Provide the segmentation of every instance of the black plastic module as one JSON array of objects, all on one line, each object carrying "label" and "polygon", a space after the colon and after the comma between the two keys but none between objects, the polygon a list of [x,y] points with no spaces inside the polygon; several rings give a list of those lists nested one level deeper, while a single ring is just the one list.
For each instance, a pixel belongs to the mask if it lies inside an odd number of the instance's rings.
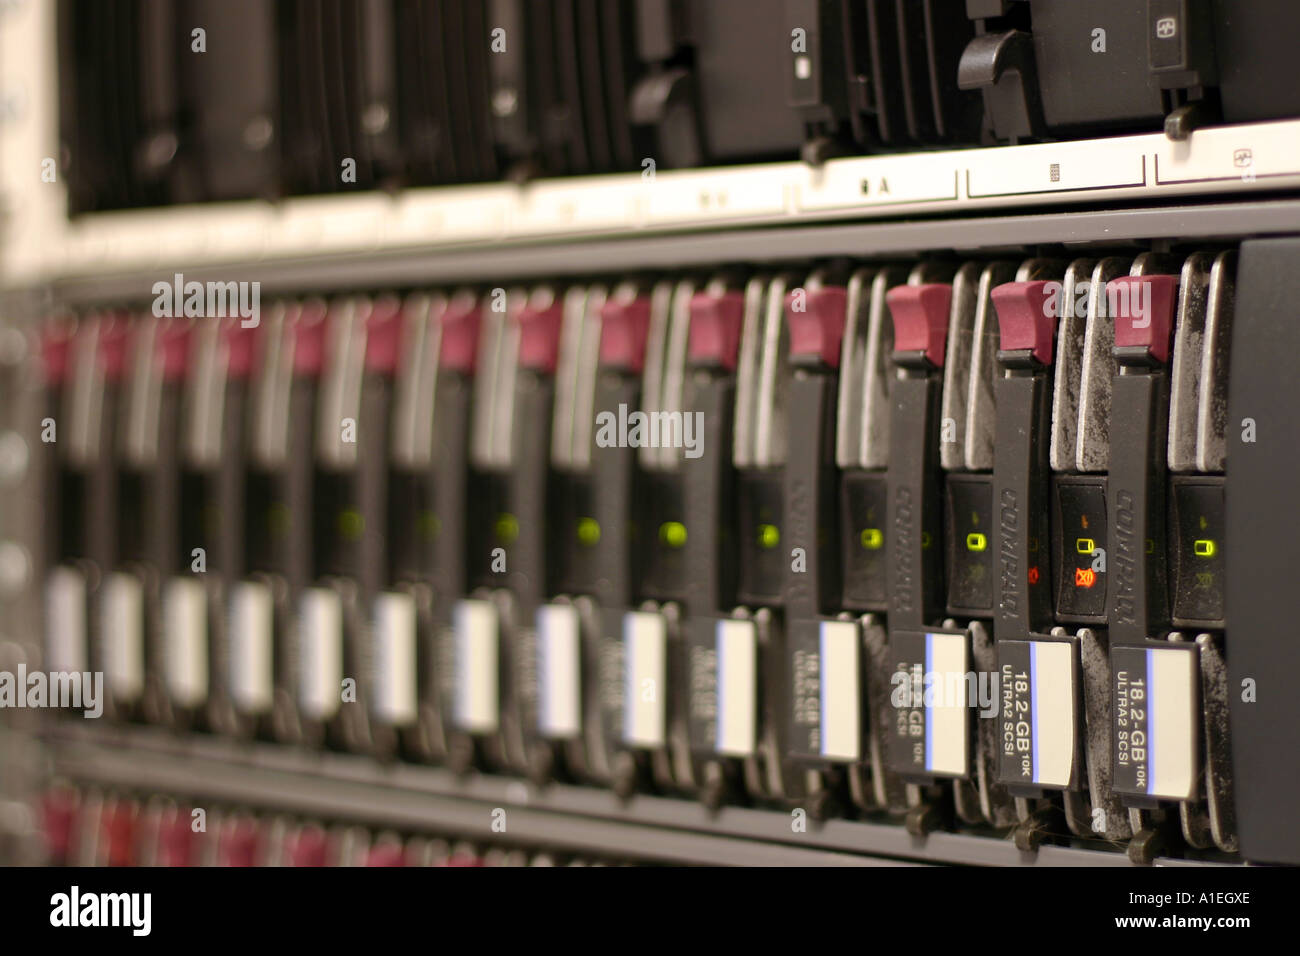
[{"label": "black plastic module", "polygon": [[[601,654],[616,656],[621,662],[619,683],[613,684],[603,672],[600,678],[604,738],[617,789],[631,788],[649,777],[663,786],[676,783],[668,753],[675,693],[681,692],[673,680],[674,660],[681,648],[675,607],[640,606],[640,572],[646,548],[641,539],[648,531],[649,518],[642,490],[637,447],[652,440],[648,433],[634,439],[632,415],[639,410],[644,418],[641,372],[644,366],[650,315],[650,301],[634,284],[615,291],[600,308],[592,406],[599,424],[589,450],[592,488],[592,517],[599,529],[599,539],[593,548],[594,576],[587,591],[595,600],[601,623]],[[608,440],[609,431],[616,430],[616,441]],[[652,418],[641,425],[648,431]],[[575,435],[583,424],[575,421]]]},{"label": "black plastic module", "polygon": [[[1112,551],[1107,609],[1110,628],[1114,733],[1114,789],[1130,807],[1156,811],[1160,800],[1192,801],[1200,794],[1199,668],[1195,645],[1159,640],[1169,627],[1169,605],[1165,570],[1166,464],[1169,393],[1167,375],[1179,282],[1177,275],[1142,275],[1113,280],[1106,285],[1115,321],[1115,355],[1120,367],[1113,381],[1112,408],[1125,411],[1111,420],[1111,454],[1107,508]],[[1143,829],[1134,839],[1139,849],[1148,843],[1154,822],[1142,817]]]},{"label": "black plastic module", "polygon": [[994,476],[998,561],[995,631],[998,646],[1001,740],[999,778],[1018,797],[1038,796],[1043,789],[1068,789],[1078,784],[1081,759],[1079,726],[1082,700],[1077,647],[1073,639],[1046,634],[1052,620],[1051,577],[1048,556],[1048,454],[1051,423],[1052,371],[1062,290],[1059,283],[1036,280],[1001,285],[991,292],[998,313],[1001,342],[997,358],[1003,375],[996,381],[997,429]]},{"label": "black plastic module", "polygon": [[1056,612],[1058,620],[1074,623],[1104,623],[1106,608],[1106,586],[1105,565],[1100,562],[1100,555],[1106,552],[1106,482],[1104,476],[1064,475],[1056,477],[1053,486],[1053,567],[1056,579]]},{"label": "black plastic module", "polygon": [[447,754],[437,673],[438,636],[451,626],[454,603],[466,593],[469,570],[467,531],[471,513],[468,454],[474,376],[482,308],[470,292],[450,298],[414,296],[404,304],[393,404],[394,424],[387,481],[387,535],[391,558],[388,579],[373,604],[373,682],[369,701],[374,723],[397,733],[382,740],[376,732],[376,746],[397,746],[412,759],[429,760]]},{"label": "black plastic module", "polygon": [[163,582],[162,613],[167,628],[160,676],[171,718],[182,726],[197,725],[219,732],[248,736],[256,732],[256,722],[235,708],[231,690],[232,664],[225,607],[230,587],[246,575],[245,500],[246,424],[255,329],[236,317],[210,320],[195,326],[187,363],[180,460],[181,532],[175,575]]},{"label": "black plastic module", "polygon": [[647,517],[641,591],[646,598],[662,601],[682,600],[688,584],[682,532],[687,526],[680,475],[675,472],[646,471],[642,478],[642,491],[645,501],[644,509]]},{"label": "black plastic module", "polygon": [[788,561],[784,597],[790,704],[789,751],[792,756],[819,762],[859,762],[864,754],[866,708],[862,707],[864,681],[860,634],[856,621],[824,617],[839,602],[838,533],[835,523],[835,411],[847,293],[842,285],[823,285],[817,276],[807,286],[787,293],[785,306],[790,338],[790,376],[787,399],[789,421],[784,504],[787,532],[783,558]]},{"label": "black plastic module", "polygon": [[738,533],[739,557],[739,588],[738,599],[741,603],[760,606],[780,605],[786,564],[782,551],[784,503],[782,493],[783,473],[775,469],[754,470],[744,469],[737,476],[737,507],[740,518]]},{"label": "black plastic module", "polygon": [[843,606],[851,610],[885,610],[888,600],[888,585],[885,540],[887,505],[887,488],[884,474],[853,470],[842,475],[840,509],[846,533],[842,538]]},{"label": "black plastic module", "polygon": [[1168,418],[1168,385],[1163,368],[1168,359],[1178,278],[1170,275],[1111,280],[1106,289],[1126,289],[1131,303],[1149,289],[1155,315],[1134,317],[1132,306],[1116,317],[1115,356],[1122,365],[1113,383],[1112,408],[1126,411],[1111,421],[1111,476],[1108,504],[1112,545],[1112,585],[1108,593],[1108,612],[1112,636],[1118,642],[1140,642],[1169,623],[1163,556],[1164,550],[1165,440]]},{"label": "black plastic module", "polygon": [[992,537],[994,528],[991,484],[988,475],[952,473],[947,477],[946,516],[948,559],[948,607],[951,613],[987,614],[994,606],[996,540]]},{"label": "black plastic module", "polygon": [[996,260],[988,264],[966,263],[954,277],[954,305],[945,360],[940,443],[940,460],[946,472],[945,495],[945,562],[948,612],[954,616],[987,619],[993,616],[996,544],[992,483],[995,443],[998,330],[997,315],[990,296],[993,288],[1016,277],[1016,263]]},{"label": "black plastic module", "polygon": [[[43,661],[52,671],[83,672],[89,669],[89,594],[83,509],[84,501],[84,474],[67,453],[69,442],[46,444],[43,465],[46,480],[58,506],[46,509],[42,544],[46,562],[44,654]],[[49,422],[58,422],[62,407],[71,399],[74,377],[72,368],[78,337],[73,319],[61,316],[48,321],[41,334],[41,380],[44,391],[42,428]]]},{"label": "black plastic module", "polygon": [[91,406],[72,410],[72,464],[80,474],[85,523],[83,556],[87,559],[87,568],[99,577],[91,584],[87,627],[90,669],[104,672],[105,714],[125,721],[141,717],[145,667],[143,597],[138,577],[118,572],[121,510],[119,444],[124,426],[125,399],[124,386],[129,322],[122,313],[103,312],[92,317],[78,336],[73,387],[89,392]]},{"label": "black plastic module", "polygon": [[313,543],[312,504],[315,423],[324,352],[325,306],[318,301],[277,306],[263,315],[255,339],[251,378],[248,465],[245,492],[245,580],[232,582],[229,594],[230,697],[240,721],[254,723],[256,735],[288,743],[301,742],[298,708],[299,676],[296,625],[300,594],[311,584]]},{"label": "black plastic module", "polygon": [[[374,748],[367,696],[373,685],[369,621],[373,600],[387,579],[386,502],[389,455],[388,417],[400,340],[400,302],[387,297],[374,302],[358,299],[343,300],[329,308],[324,346],[325,354],[316,423],[316,470],[313,477],[312,506],[315,527],[313,583],[300,597],[299,710],[305,738],[365,753]],[[392,749],[391,741],[380,739],[380,750]]]},{"label": "black plastic module", "polygon": [[1300,669],[1300,644],[1285,637],[1285,621],[1294,616],[1294,569],[1300,565],[1300,510],[1295,507],[1295,455],[1300,446],[1300,424],[1288,390],[1278,388],[1278,382],[1293,382],[1300,338],[1300,237],[1246,241],[1240,248],[1227,421],[1226,502],[1230,533],[1224,548],[1231,572],[1226,585],[1226,612],[1230,622],[1228,694],[1232,729],[1232,766],[1242,853],[1250,860],[1300,864],[1300,816],[1290,810],[1300,804],[1300,699],[1288,687]]},{"label": "black plastic module", "polygon": [[1159,128],[1164,114],[1159,83],[1147,67],[1147,13],[1145,5],[1124,0],[1095,0],[1084,5],[1071,0],[1032,0],[1033,40],[1045,122],[1051,128],[1099,126]]},{"label": "black plastic module", "polygon": [[[898,286],[887,294],[894,325],[894,361],[901,373],[893,383],[888,477],[890,590],[889,643],[896,695],[889,761],[895,771],[914,782],[932,782],[939,778],[963,778],[969,775],[973,717],[967,705],[965,676],[972,670],[969,633],[931,626],[943,612],[942,519],[938,462],[939,404],[953,286],[945,282]],[[941,699],[926,699],[932,688]]]},{"label": "black plastic module", "polygon": [[1224,544],[1228,530],[1225,511],[1223,475],[1179,475],[1170,479],[1170,583],[1172,621],[1175,626],[1223,629],[1225,621],[1225,582],[1226,568]]},{"label": "black plastic module", "polygon": [[839,396],[836,425],[836,461],[840,471],[838,511],[839,521],[841,591],[840,606],[847,610],[884,612],[888,605],[888,573],[886,535],[888,528],[888,493],[885,470],[889,437],[892,330],[884,300],[887,289],[906,280],[906,271],[897,267],[857,270],[849,279],[844,345],[839,378]]},{"label": "black plastic module", "polygon": [[[774,800],[791,801],[809,796],[807,769],[791,759],[791,660],[782,611],[792,546],[786,525],[784,471],[789,458],[788,407],[790,328],[785,315],[785,297],[804,278],[791,271],[769,276],[756,276],[747,283],[736,373],[736,396],[732,441],[732,462],[736,475],[735,517],[737,532],[737,605],[731,616],[747,624],[726,623],[729,633],[742,643],[752,635],[758,646],[758,737],[755,760],[747,764],[747,787]],[[730,673],[731,665],[724,661],[720,667]]]},{"label": "black plastic module", "polygon": [[[180,538],[180,509],[179,490],[182,393],[189,364],[190,320],[139,316],[131,321],[127,395],[124,399],[119,487],[119,555],[123,572],[134,575],[141,583],[145,599],[144,628],[144,684],[142,717],[165,724],[171,719],[164,698],[165,633],[190,623],[165,614],[173,579],[181,569],[190,573],[194,555]],[[202,591],[202,578],[187,577],[195,589]],[[206,631],[207,621],[200,620],[197,627]],[[207,611],[200,595],[199,612]]]},{"label": "black plastic module", "polygon": [[734,494],[735,478],[732,457],[736,367],[745,309],[745,293],[724,285],[695,292],[689,300],[689,342],[686,366],[686,413],[702,415],[701,455],[681,461],[685,541],[683,546],[685,597],[685,683],[688,706],[687,730],[690,750],[707,763],[703,773],[703,800],[713,806],[739,787],[740,761],[752,761],[759,748],[760,718],[759,706],[760,646],[756,624],[750,619],[728,617],[735,603],[736,569],[730,558],[736,546]]},{"label": "black plastic module", "polygon": [[[555,488],[550,459],[556,386],[552,367],[542,346],[533,346],[532,334],[548,344],[559,329],[557,311],[543,309],[538,315],[520,314],[519,323],[537,331],[529,334],[529,349],[522,353],[513,383],[497,381],[496,391],[513,389],[513,411],[508,439],[511,471],[504,478],[504,508],[491,510],[494,544],[504,549],[507,563],[505,582],[510,599],[504,603],[503,639],[508,659],[502,683],[508,703],[501,708],[506,751],[500,758],[523,762],[521,768],[538,780],[574,773],[582,764],[573,754],[578,728],[559,715],[562,703],[545,692],[541,666],[554,656],[541,656],[544,607],[551,592],[557,524],[552,510]],[[573,701],[567,712],[577,713],[581,686],[576,674],[566,702]],[[576,648],[577,629],[571,633]]]},{"label": "black plastic module", "polygon": [[[1063,624],[1105,625],[1110,552],[1106,506],[1110,447],[1109,428],[1115,362],[1112,352],[1114,335],[1113,318],[1108,312],[1105,283],[1128,273],[1133,260],[1120,257],[1108,257],[1098,260],[1077,260],[1068,269],[1062,299],[1061,360],[1068,365],[1058,371],[1057,396],[1054,402],[1054,444],[1052,450],[1052,563],[1057,621]],[[1069,354],[1077,348],[1077,358]]]},{"label": "black plastic module", "polygon": [[[695,282],[686,278],[680,282],[660,281],[647,290],[635,281],[616,287],[602,315],[601,366],[638,375],[640,412],[628,437],[636,442],[636,505],[638,600],[637,611],[625,617],[625,636],[636,642],[637,653],[643,653],[647,636],[653,649],[660,631],[665,636],[664,661],[650,668],[662,671],[661,694],[664,747],[650,757],[657,782],[684,791],[698,790],[708,775],[712,779],[703,797],[715,804],[735,785],[725,781],[714,762],[700,758],[692,736],[693,707],[692,674],[699,661],[690,641],[694,624],[687,601],[687,549],[694,531],[685,518],[686,468],[705,454],[703,411],[693,412],[688,404],[689,340]],[[706,548],[716,531],[717,503],[707,511],[711,529],[700,533]],[[724,450],[718,467],[726,467],[729,432],[726,441],[716,433],[709,437]],[[631,701],[637,691],[628,683],[629,714],[640,722],[639,706]],[[714,279],[707,288],[722,296],[726,279]],[[706,587],[717,571],[699,567],[704,576],[698,584]],[[645,675],[636,676],[629,671],[629,680],[645,687]],[[628,668],[642,669],[642,663],[629,655]],[[717,415],[717,395],[707,414]]]},{"label": "black plastic module", "polygon": [[[557,770],[560,753],[536,732],[539,609],[548,594],[551,543],[559,526],[551,508],[555,486],[550,460],[557,371],[564,306],[550,287],[530,291],[494,289],[483,299],[472,395],[460,393],[451,408],[468,399],[472,409],[467,438],[469,466],[464,502],[468,525],[461,543],[470,573],[458,571],[455,541],[439,541],[435,585],[446,590],[453,607],[451,616],[436,619],[436,674],[438,701],[451,764],[462,771],[477,763],[497,769],[548,776]],[[453,492],[458,478],[440,472]],[[438,441],[454,439],[454,431],[447,431]]]}]

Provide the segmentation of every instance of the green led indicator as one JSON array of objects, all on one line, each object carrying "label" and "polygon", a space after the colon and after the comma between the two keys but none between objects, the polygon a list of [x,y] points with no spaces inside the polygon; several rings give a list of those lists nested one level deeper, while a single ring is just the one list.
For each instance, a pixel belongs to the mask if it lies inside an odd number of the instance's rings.
[{"label": "green led indicator", "polygon": [[863,548],[869,550],[879,550],[883,544],[883,534],[878,528],[868,528],[861,531],[860,540]]},{"label": "green led indicator", "polygon": [[1076,538],[1076,551],[1080,554],[1091,555],[1095,549],[1095,543],[1094,539],[1083,537]]},{"label": "green led indicator", "polygon": [[417,521],[417,530],[420,537],[425,540],[432,540],[436,538],[440,532],[441,524],[438,518],[433,512],[427,511],[423,511],[419,513]]},{"label": "green led indicator", "polygon": [[932,538],[929,532],[925,531],[922,531],[921,536],[921,545],[923,550],[930,549],[932,542]]},{"label": "green led indicator", "polygon": [[1214,540],[1210,539],[1197,539],[1194,543],[1193,548],[1194,552],[1198,557],[1205,558],[1211,558],[1217,553],[1217,546]]},{"label": "green led indicator", "polygon": [[976,552],[982,552],[986,550],[987,546],[987,538],[985,534],[978,532],[973,532],[966,535],[966,545],[969,551]]},{"label": "green led indicator", "polygon": [[494,527],[495,535],[500,542],[507,544],[513,543],[518,538],[519,528],[517,520],[512,514],[504,513],[497,517]]},{"label": "green led indicator", "polygon": [[338,520],[338,530],[341,537],[345,540],[351,542],[359,540],[364,532],[364,519],[361,513],[356,509],[350,508],[340,512]]},{"label": "green led indicator", "polygon": [[659,539],[665,546],[676,549],[683,547],[687,539],[687,533],[684,523],[673,521],[662,523],[659,529]]},{"label": "green led indicator", "polygon": [[587,547],[593,546],[599,542],[601,534],[599,523],[595,519],[588,517],[578,519],[577,528],[577,538],[580,544]]},{"label": "green led indicator", "polygon": [[761,524],[758,529],[758,542],[761,547],[765,549],[770,549],[774,548],[779,544],[780,538],[780,534],[779,530],[776,526],[769,524]]}]

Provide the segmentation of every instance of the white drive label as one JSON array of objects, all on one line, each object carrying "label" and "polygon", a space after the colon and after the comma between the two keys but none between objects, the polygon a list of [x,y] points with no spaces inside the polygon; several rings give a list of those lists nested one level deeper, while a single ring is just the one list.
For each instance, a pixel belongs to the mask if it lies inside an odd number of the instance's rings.
[{"label": "white drive label", "polygon": [[271,709],[273,698],[273,655],[274,601],[270,588],[262,582],[239,582],[232,591],[229,623],[231,683],[232,696],[238,709],[249,714],[265,713]]},{"label": "white drive label", "polygon": [[724,178],[713,172],[671,172],[659,174],[653,182],[643,187],[647,223],[656,224],[745,218],[783,215],[786,211],[787,189],[781,177],[773,177],[769,169],[752,167],[748,169],[731,169]]},{"label": "white drive label", "polygon": [[379,718],[394,726],[405,726],[415,722],[417,715],[417,618],[415,600],[409,593],[387,591],[376,598],[374,614],[374,633],[376,660],[375,712]]},{"label": "white drive label", "polygon": [[851,158],[832,160],[817,168],[806,167],[797,188],[798,204],[802,210],[820,210],[898,205],[944,201],[954,202],[959,199],[960,164],[952,153],[917,153],[908,156],[890,157]]},{"label": "white drive label", "polygon": [[1033,752],[1033,778],[1035,783],[1061,787],[1068,786],[1072,777],[1075,748],[1075,693],[1072,645],[1060,642],[1030,641],[1032,703],[1031,717]]},{"label": "white drive label", "polygon": [[299,626],[300,670],[300,705],[307,716],[313,719],[328,719],[337,712],[341,704],[342,682],[343,621],[341,600],[335,592],[326,588],[304,589],[301,600]]},{"label": "white drive label", "polygon": [[455,718],[459,728],[475,733],[493,733],[499,727],[499,654],[497,609],[490,601],[468,599],[457,602],[454,613],[456,669]]},{"label": "white drive label", "polygon": [[168,693],[177,704],[186,707],[193,707],[203,702],[208,694],[208,659],[207,594],[204,586],[197,578],[175,577],[166,582],[162,598],[165,635],[165,677]]},{"label": "white drive label", "polygon": [[1146,652],[1148,681],[1147,704],[1149,712],[1148,727],[1151,739],[1149,747],[1149,794],[1186,799],[1197,793],[1198,759],[1196,691],[1198,657],[1190,652],[1149,648]]},{"label": "white drive label", "polygon": [[624,742],[635,747],[654,748],[663,746],[666,739],[666,668],[667,646],[666,622],[660,614],[645,612],[630,612],[624,616],[624,631],[626,671]]},{"label": "white drive label", "polygon": [[1111,648],[1113,720],[1112,743],[1115,762],[1113,785],[1118,792],[1174,800],[1193,800],[1201,789],[1199,761],[1200,753],[1199,655],[1194,644],[1153,645],[1154,641],[1144,646],[1118,645]]},{"label": "white drive label", "polygon": [[1061,144],[1032,145],[980,151],[967,171],[967,188],[969,197],[976,198],[1110,188],[1141,187],[1145,184],[1151,171],[1140,147],[1116,148],[1114,141],[1100,140],[1070,142],[1068,151],[1061,150]]},{"label": "white drive label", "polygon": [[47,666],[50,671],[60,673],[78,673],[87,671],[86,603],[87,599],[85,577],[78,569],[68,566],[58,566],[50,572],[47,585]]},{"label": "white drive label", "polygon": [[862,712],[860,698],[860,642],[858,624],[845,621],[822,621],[820,625],[821,693],[821,752],[827,759],[856,760],[861,757],[861,734]]},{"label": "white drive label", "polygon": [[1078,710],[1076,702],[1079,695],[1075,644],[1069,642],[1032,638],[999,641],[997,649],[1000,675],[998,733],[999,739],[999,776],[1004,783],[1021,786],[1032,784],[1064,788],[1071,785],[1076,775],[1076,755],[1078,751]]},{"label": "white drive label", "polygon": [[941,691],[933,694],[932,702],[925,707],[926,733],[925,753],[927,770],[933,773],[960,776],[967,774],[969,718],[966,676],[969,670],[967,636],[962,634],[928,633],[925,635],[926,655],[925,676],[937,683]]},{"label": "white drive label", "polygon": [[717,673],[717,726],[716,749],[718,753],[735,756],[749,756],[755,752],[757,737],[757,636],[753,622],[738,620],[719,620],[716,627]]},{"label": "white drive label", "polygon": [[143,691],[144,679],[144,613],[142,584],[134,575],[119,572],[108,575],[103,582],[102,607],[102,629],[104,644],[104,662],[106,682],[111,692],[120,699],[128,702],[137,699]]},{"label": "white drive label", "polygon": [[579,617],[576,608],[567,604],[553,604],[540,607],[537,612],[540,696],[539,701],[539,726],[543,735],[556,739],[570,739],[579,736],[581,729],[581,682]]}]

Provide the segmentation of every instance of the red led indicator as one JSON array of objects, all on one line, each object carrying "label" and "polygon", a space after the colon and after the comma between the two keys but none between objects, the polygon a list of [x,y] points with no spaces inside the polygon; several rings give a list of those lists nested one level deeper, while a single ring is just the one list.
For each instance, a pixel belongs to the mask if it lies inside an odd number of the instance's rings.
[{"label": "red led indicator", "polygon": [[1076,569],[1075,578],[1075,583],[1077,587],[1092,588],[1096,581],[1096,572],[1090,568],[1085,568],[1081,569]]},{"label": "red led indicator", "polygon": [[1040,576],[1038,568],[1035,566],[1028,569],[1028,583],[1031,585],[1037,585]]}]

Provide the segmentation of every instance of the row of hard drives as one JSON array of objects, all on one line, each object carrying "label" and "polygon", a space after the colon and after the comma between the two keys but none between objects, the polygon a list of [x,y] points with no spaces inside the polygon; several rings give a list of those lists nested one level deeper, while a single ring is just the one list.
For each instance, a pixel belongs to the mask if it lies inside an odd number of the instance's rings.
[{"label": "row of hard drives", "polygon": [[105,309],[52,317],[42,325],[46,394],[46,667],[52,672],[103,672],[105,718],[510,774],[738,803],[893,817],[917,833],[952,825],[1011,829],[1024,849],[1055,838],[1125,842],[1137,860],[1187,847],[1235,852],[1224,659],[1223,477],[1234,250],[1058,258],[825,262],[812,267],[594,279],[577,283],[280,301],[242,318]]},{"label": "row of hard drives", "polygon": [[508,866],[605,866],[611,863],[586,856],[501,846],[477,846],[472,842],[439,835],[409,834],[268,812],[254,812],[242,807],[197,807],[160,795],[141,800],[118,792],[56,786],[43,795],[40,808],[45,858],[52,865],[91,866],[283,866],[306,867],[345,866],[427,866],[450,867]]}]

